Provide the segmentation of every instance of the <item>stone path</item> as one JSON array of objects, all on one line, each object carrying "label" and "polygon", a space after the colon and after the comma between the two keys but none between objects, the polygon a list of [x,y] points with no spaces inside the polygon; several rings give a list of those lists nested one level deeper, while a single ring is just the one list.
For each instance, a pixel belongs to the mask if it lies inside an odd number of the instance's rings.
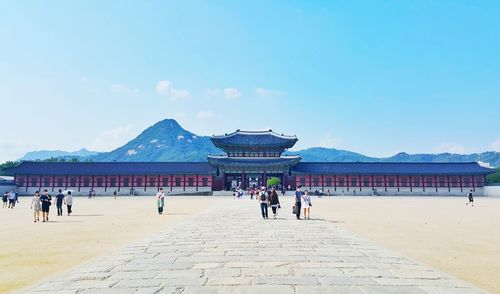
[{"label": "stone path", "polygon": [[29,293],[223,293],[437,293],[483,293],[482,291],[447,275],[380,247],[338,227],[334,223],[320,219],[299,221],[294,219],[289,205],[280,211],[279,219],[263,220],[259,215],[259,208],[256,201],[228,199],[227,203],[191,218],[167,231],[153,235],[145,240],[128,246],[113,254],[102,257],[31,289]]}]

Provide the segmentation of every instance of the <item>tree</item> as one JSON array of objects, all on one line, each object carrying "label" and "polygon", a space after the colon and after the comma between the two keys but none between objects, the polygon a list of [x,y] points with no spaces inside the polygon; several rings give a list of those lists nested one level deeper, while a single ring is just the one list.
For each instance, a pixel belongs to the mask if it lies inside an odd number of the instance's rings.
[{"label": "tree", "polygon": [[278,186],[280,183],[281,182],[279,178],[277,177],[272,177],[267,180],[267,186],[269,187],[274,186]]},{"label": "tree", "polygon": [[3,170],[5,169],[15,167],[19,165],[21,163],[17,161],[8,161],[0,165],[0,175],[9,175],[8,173]]}]

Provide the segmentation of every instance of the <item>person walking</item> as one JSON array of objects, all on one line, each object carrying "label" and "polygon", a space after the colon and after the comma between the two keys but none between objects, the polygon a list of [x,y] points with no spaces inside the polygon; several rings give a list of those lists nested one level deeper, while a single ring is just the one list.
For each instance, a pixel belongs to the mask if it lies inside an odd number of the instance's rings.
[{"label": "person walking", "polygon": [[7,208],[8,206],[8,196],[9,196],[8,192],[5,192],[2,197],[3,204],[3,208]]},{"label": "person walking", "polygon": [[31,209],[33,209],[34,215],[34,222],[35,222],[39,221],[40,213],[42,206],[41,202],[39,198],[39,191],[36,191],[34,194],[33,199],[32,197]]},{"label": "person walking", "polygon": [[473,196],[472,192],[473,192],[471,189],[467,196],[469,201],[469,202],[466,203],[466,205],[472,204],[471,205],[473,208],[474,204]]},{"label": "person walking", "polygon": [[281,208],[279,200],[278,194],[275,188],[273,188],[270,197],[270,204],[272,209],[273,215],[273,219],[277,219],[278,209]]},{"label": "person walking", "polygon": [[302,198],[301,186],[298,186],[295,193],[294,201],[294,205],[296,213],[296,218],[299,219],[300,219]]},{"label": "person walking", "polygon": [[306,189],[302,195],[302,202],[304,213],[304,219],[310,219],[310,207],[312,207],[311,198],[309,195],[307,190]]},{"label": "person walking", "polygon": [[67,213],[69,217],[72,212],[73,200],[72,192],[70,191],[68,191],[65,199],[65,203],[67,207]]},{"label": "person walking", "polygon": [[56,196],[56,200],[57,214],[58,216],[62,216],[63,215],[63,211],[62,207],[64,198],[65,197],[62,193],[62,191],[63,190],[59,189],[58,194]]},{"label": "person walking", "polygon": [[117,192],[115,189],[113,192],[114,200],[118,199],[117,198]]},{"label": "person walking", "polygon": [[8,195],[9,201],[9,205],[8,207],[12,209],[15,207],[16,201],[16,195],[14,191],[12,190],[11,190]]},{"label": "person walking", "polygon": [[49,210],[52,203],[51,201],[52,199],[50,195],[47,190],[44,190],[42,196],[40,196],[40,200],[42,205],[42,214],[43,222],[48,222],[49,220]]},{"label": "person walking", "polygon": [[267,192],[265,187],[262,187],[262,188],[257,198],[260,204],[261,212],[263,219],[268,219],[268,211],[269,195]]},{"label": "person walking", "polygon": [[156,195],[157,200],[157,204],[158,210],[159,215],[162,215],[164,207],[164,201],[165,195],[163,191],[163,188],[160,188]]}]

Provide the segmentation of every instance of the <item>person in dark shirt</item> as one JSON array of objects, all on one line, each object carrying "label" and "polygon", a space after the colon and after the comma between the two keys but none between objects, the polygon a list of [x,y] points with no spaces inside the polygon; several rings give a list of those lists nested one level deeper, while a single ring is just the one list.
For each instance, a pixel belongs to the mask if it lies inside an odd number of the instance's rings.
[{"label": "person in dark shirt", "polygon": [[40,196],[40,200],[42,204],[42,214],[43,222],[49,221],[49,217],[48,219],[49,213],[49,209],[52,203],[51,202],[52,199],[47,190],[44,190],[42,196]]},{"label": "person in dark shirt", "polygon": [[469,203],[468,201],[466,204],[466,205],[471,204],[472,208],[474,205],[473,195],[472,192],[473,192],[471,189],[470,191],[467,196],[468,196]]},{"label": "person in dark shirt", "polygon": [[64,197],[66,197],[62,194],[62,190],[58,190],[59,194],[56,195],[56,203],[58,216],[62,216],[63,214],[63,209],[62,209]]},{"label": "person in dark shirt", "polygon": [[300,218],[302,199],[302,195],[301,186],[299,186],[296,191],[295,194],[295,201],[294,205],[296,208],[297,213],[296,214],[297,219],[301,219]]}]

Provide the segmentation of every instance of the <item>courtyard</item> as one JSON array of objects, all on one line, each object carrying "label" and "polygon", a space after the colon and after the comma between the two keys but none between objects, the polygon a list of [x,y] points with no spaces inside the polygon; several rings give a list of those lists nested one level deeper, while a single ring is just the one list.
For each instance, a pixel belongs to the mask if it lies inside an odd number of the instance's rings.
[{"label": "courtyard", "polygon": [[169,197],[166,202],[166,215],[156,215],[154,197],[98,197],[94,199],[75,198],[74,215],[57,217],[52,210],[50,223],[33,223],[29,197],[22,197],[17,208],[0,210],[1,229],[0,288],[1,292],[90,293],[193,293],[221,292],[252,293],[256,292],[301,293],[341,292],[350,293],[396,292],[417,293],[476,293],[483,290],[500,293],[497,277],[500,267],[500,235],[500,221],[497,216],[500,206],[500,198],[476,198],[476,207],[465,206],[465,197],[327,197],[313,199],[312,219],[296,221],[291,213],[291,197],[283,197],[278,219],[262,220],[257,203],[248,199],[234,200],[230,197]]}]

